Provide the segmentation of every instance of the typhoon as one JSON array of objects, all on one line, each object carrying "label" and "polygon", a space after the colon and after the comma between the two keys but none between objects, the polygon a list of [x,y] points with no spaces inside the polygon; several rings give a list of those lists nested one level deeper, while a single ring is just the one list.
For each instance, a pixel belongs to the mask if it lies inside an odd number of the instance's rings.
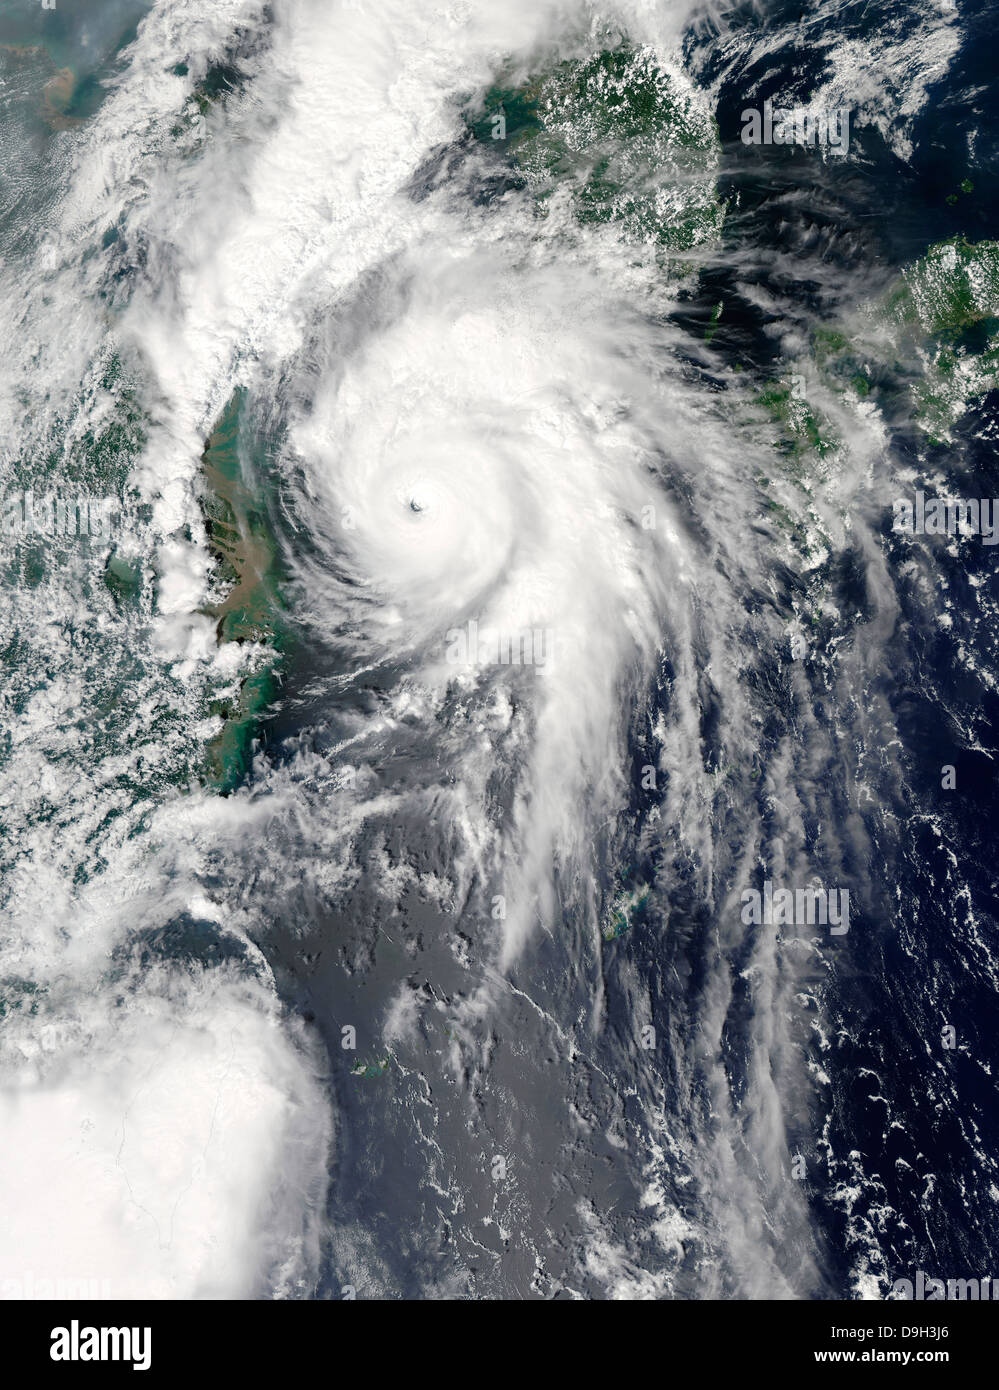
[{"label": "typhoon", "polygon": [[[89,1281],[112,1298],[649,1299],[885,1297],[914,1271],[994,1263],[999,1137],[994,1091],[999,936],[988,846],[998,671],[994,553],[979,534],[895,526],[899,497],[988,498],[999,483],[999,200],[984,13],[970,2],[712,5],[634,0],[111,0],[52,8],[11,0],[0,22],[0,557],[0,1293]],[[837,116],[839,139],[747,139],[743,120],[758,112]],[[89,525],[25,525],[27,498],[89,499]]]}]

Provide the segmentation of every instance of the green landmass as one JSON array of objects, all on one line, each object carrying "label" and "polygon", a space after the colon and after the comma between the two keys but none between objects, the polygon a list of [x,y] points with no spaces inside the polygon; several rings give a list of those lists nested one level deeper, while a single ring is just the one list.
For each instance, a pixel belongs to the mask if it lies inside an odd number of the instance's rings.
[{"label": "green landmass", "polygon": [[207,444],[202,460],[203,491],[201,501],[208,542],[216,563],[216,580],[225,596],[204,610],[217,620],[217,641],[260,644],[266,650],[262,666],[241,678],[237,696],[227,694],[211,702],[210,712],[226,722],[207,748],[209,782],[227,793],[247,774],[261,717],[278,696],[283,632],[276,569],[276,549],[268,527],[263,502],[244,474],[245,444],[242,427],[246,393],[238,390],[224,411]]},{"label": "green landmass", "polygon": [[[579,223],[617,224],[625,237],[681,254],[719,236],[725,208],[716,195],[716,177],[720,147],[717,126],[678,77],[661,65],[652,50],[622,42],[586,59],[564,61],[518,86],[498,85],[488,92],[480,109],[467,113],[470,130],[487,148],[500,146],[511,168],[534,194],[540,213],[547,213],[556,197],[568,195]],[[496,138],[505,124],[505,137]]]}]

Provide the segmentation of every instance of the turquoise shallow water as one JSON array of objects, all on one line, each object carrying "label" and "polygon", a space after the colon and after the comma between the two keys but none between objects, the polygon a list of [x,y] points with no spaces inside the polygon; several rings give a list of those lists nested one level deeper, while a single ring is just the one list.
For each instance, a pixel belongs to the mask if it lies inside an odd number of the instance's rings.
[{"label": "turquoise shallow water", "polygon": [[83,76],[94,72],[134,36],[138,23],[151,7],[150,0],[108,0],[100,5],[66,4],[46,9],[36,0],[8,0],[0,17],[0,44],[24,47],[40,45],[57,67],[71,66]]}]

